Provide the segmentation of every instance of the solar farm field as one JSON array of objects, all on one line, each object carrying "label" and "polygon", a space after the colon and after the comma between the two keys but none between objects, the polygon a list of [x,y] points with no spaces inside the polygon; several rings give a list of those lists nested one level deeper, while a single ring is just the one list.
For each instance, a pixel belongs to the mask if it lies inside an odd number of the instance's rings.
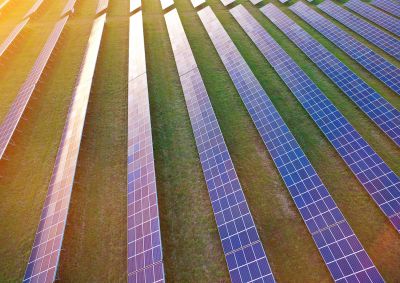
[{"label": "solar farm field", "polygon": [[398,27],[400,4],[397,0],[375,0],[371,2],[330,0],[309,2],[292,0],[284,4],[276,0],[249,1],[191,0],[0,0],[0,282],[385,282],[400,282],[400,72]]}]

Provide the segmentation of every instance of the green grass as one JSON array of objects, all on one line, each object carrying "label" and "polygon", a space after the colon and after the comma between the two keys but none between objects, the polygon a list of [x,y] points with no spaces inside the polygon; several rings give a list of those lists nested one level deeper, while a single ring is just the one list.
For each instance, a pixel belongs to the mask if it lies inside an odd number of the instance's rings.
[{"label": "green grass", "polygon": [[[66,282],[126,282],[126,184],[128,21],[128,0],[110,1],[107,19],[87,114],[77,171],[59,269],[59,279]],[[197,152],[192,131],[159,0],[143,1],[146,53],[163,250],[166,274],[168,282],[228,282],[229,278]],[[176,0],[175,2],[208,92],[276,278],[281,282],[330,282],[330,276],[296,208],[210,40],[189,0]],[[68,23],[64,40],[34,101],[15,139],[16,146],[6,153],[10,159],[0,163],[0,273],[0,282],[19,282],[23,275],[40,215],[75,82],[94,16],[97,0],[78,0],[75,14]],[[208,0],[215,12],[314,166],[387,282],[399,282],[400,251],[399,236],[369,197],[305,111],[219,0]],[[400,173],[400,153],[390,140],[298,49],[248,1],[237,1],[245,6],[318,85],[396,173]],[[29,23],[30,30],[23,39],[17,51],[0,71],[0,119],[4,117],[57,19],[66,1],[51,1],[42,16]],[[394,105],[400,109],[399,97],[309,26],[288,10],[288,6],[273,2]],[[35,1],[29,0],[18,3],[18,9],[6,18],[0,18],[0,43]],[[363,42],[360,36],[350,33]]]}]

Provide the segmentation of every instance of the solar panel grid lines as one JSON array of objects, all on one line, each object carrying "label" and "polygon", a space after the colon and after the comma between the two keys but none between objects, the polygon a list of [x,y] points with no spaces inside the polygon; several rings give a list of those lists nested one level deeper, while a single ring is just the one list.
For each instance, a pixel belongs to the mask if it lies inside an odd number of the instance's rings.
[{"label": "solar panel grid lines", "polygon": [[351,36],[324,17],[299,0],[298,2],[290,6],[289,9],[323,35],[329,40],[346,53],[372,74],[380,80],[395,92],[400,95],[400,69],[387,61],[382,57]]},{"label": "solar panel grid lines", "polygon": [[319,42],[314,39],[303,29],[276,7],[271,2],[259,10],[268,18],[298,47],[342,90],[372,121],[400,147],[400,112],[374,90],[324,47]]},{"label": "solar panel grid lines", "polygon": [[400,20],[385,13],[359,0],[351,0],[343,4],[348,8],[367,19],[398,36],[400,36]]},{"label": "solar panel grid lines", "polygon": [[[25,273],[23,282],[53,282],[55,279],[68,212],[74,178],[82,134],[93,74],[89,81],[82,80],[82,76],[78,78],[73,94],[55,163],[49,186],[32,249]],[[81,65],[80,76],[85,73],[95,69],[91,66],[96,64],[97,55],[93,55],[92,53],[98,54],[105,21],[105,14],[95,19],[84,58]]]},{"label": "solar panel grid lines", "polygon": [[350,12],[341,7],[333,2],[329,0],[325,0],[325,1],[316,6],[324,12],[350,29],[360,35],[368,41],[376,46],[388,54],[392,56],[398,60],[400,60],[400,41],[394,37],[354,15]]},{"label": "solar panel grid lines", "polygon": [[24,16],[24,18],[25,18],[29,17],[37,12],[40,8],[44,0],[37,0],[31,8]]},{"label": "solar panel grid lines", "polygon": [[18,24],[11,32],[5,40],[0,46],[0,57],[7,52],[16,39],[21,33],[22,31],[29,21],[29,17],[28,19],[25,19]]},{"label": "solar panel grid lines", "polygon": [[[366,264],[365,268],[372,271],[356,269],[353,265],[361,266],[362,257],[369,258],[352,230],[304,153],[256,78],[232,41],[209,7],[199,12],[199,16],[235,86],[241,98],[283,179],[301,215],[329,269],[335,278],[358,276],[364,276],[368,273],[378,273],[375,267]],[[337,253],[338,243],[342,246],[357,246],[357,250],[353,249],[347,249],[347,253]],[[240,5],[230,10],[233,15],[243,12],[244,7]],[[339,233],[331,233],[335,230],[345,231],[346,237]],[[342,274],[352,268],[357,271]],[[356,255],[358,251],[362,253]],[[350,260],[355,260],[353,264]]]},{"label": "solar panel grid lines", "polygon": [[207,2],[204,0],[191,0],[192,5],[195,9],[196,8],[201,5]]},{"label": "solar panel grid lines", "polygon": [[62,16],[70,12],[73,12],[76,1],[77,0],[68,0],[68,1],[64,7],[60,15],[61,16]]},{"label": "solar panel grid lines", "polygon": [[213,210],[228,268],[232,282],[251,282],[256,281],[271,282],[275,281],[262,245],[250,211],[219,126],[200,73],[196,65],[185,64],[185,58],[194,61],[194,59],[176,8],[164,15],[184,95],[192,128]]},{"label": "solar panel grid lines", "polygon": [[385,11],[385,12],[389,13],[398,17],[400,17],[400,3],[398,0],[397,3],[396,3],[390,0],[375,0],[371,2],[371,5],[375,6]]},{"label": "solar panel grid lines", "polygon": [[174,0],[160,0],[161,5],[162,9],[163,10],[164,10],[174,5]]},{"label": "solar panel grid lines", "polygon": [[397,231],[400,232],[400,224],[398,216],[400,209],[400,179],[387,165],[353,127],[339,111],[302,70],[279,45],[245,9],[244,12],[236,14],[235,18],[260,51],[275,70],[332,145],[378,206],[389,219]]},{"label": "solar panel grid lines", "polygon": [[130,13],[131,13],[140,8],[142,4],[141,5],[141,0],[130,0]]},{"label": "solar panel grid lines", "polygon": [[2,159],[6,150],[23,114],[34,91],[53,52],[54,49],[61,36],[63,30],[68,20],[68,16],[59,20],[56,24],[54,28],[37,59],[26,80],[21,87],[18,94],[10,108],[10,109],[0,126],[0,159]]},{"label": "solar panel grid lines", "polygon": [[98,14],[102,12],[108,8],[109,0],[100,0],[98,3],[97,9],[96,10],[96,14]]},{"label": "solar panel grid lines", "polygon": [[163,268],[160,226],[158,207],[151,127],[150,109],[148,93],[145,53],[142,10],[130,17],[129,56],[128,114],[128,161],[127,168],[128,172],[127,187],[127,229],[128,249],[127,260],[128,282],[165,282],[165,277]]}]

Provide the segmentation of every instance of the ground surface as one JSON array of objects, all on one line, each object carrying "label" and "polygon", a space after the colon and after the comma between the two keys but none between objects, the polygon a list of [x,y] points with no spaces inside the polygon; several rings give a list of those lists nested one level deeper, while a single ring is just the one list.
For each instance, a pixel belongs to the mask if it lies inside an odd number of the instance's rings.
[{"label": "ground surface", "polygon": [[[110,0],[107,20],[88,109],[77,173],[59,267],[59,280],[67,282],[122,282],[126,280],[126,178],[128,23],[128,0]],[[171,282],[227,282],[229,278],[200,165],[179,80],[160,5],[158,0],[145,0],[143,6],[151,111],[164,258],[167,280]],[[330,282],[330,276],[248,114],[189,0],[175,0],[176,4],[244,190],[275,275],[279,282]],[[0,162],[0,282],[19,282],[23,276],[46,193],[72,92],[94,16],[97,0],[78,0],[74,15],[67,24],[67,31],[46,75],[15,138],[15,145],[7,152],[8,160]],[[388,282],[400,282],[400,238],[301,106],[219,0],[208,0],[211,6],[290,128],[379,270]],[[400,152],[358,108],[298,49],[248,1],[237,1],[245,6],[318,85],[396,173],[400,174]],[[67,1],[47,1],[43,12],[29,24],[29,30],[14,53],[0,70],[0,119],[3,119]],[[400,109],[400,98],[377,80],[278,2],[272,0],[276,4],[394,105]],[[14,6],[9,14],[0,16],[0,43],[4,39],[35,1],[25,0]],[[370,47],[398,66],[397,62],[367,43]],[[350,32],[355,37],[365,43],[362,38]]]}]

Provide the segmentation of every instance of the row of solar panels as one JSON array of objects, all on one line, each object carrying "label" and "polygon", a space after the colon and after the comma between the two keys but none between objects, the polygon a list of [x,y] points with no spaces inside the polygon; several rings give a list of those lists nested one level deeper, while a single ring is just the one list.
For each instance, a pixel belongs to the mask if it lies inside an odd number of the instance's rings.
[{"label": "row of solar panels", "polygon": [[[232,80],[281,175],[334,280],[338,282],[384,282],[382,277],[374,265],[315,171],[259,83],[210,8],[206,7],[197,12]],[[264,250],[260,245],[259,255],[264,267],[257,261],[255,250],[245,250],[249,246],[255,245],[248,238],[244,217],[237,208],[237,193],[242,193],[238,179],[234,189],[226,184],[238,177],[234,173],[226,174],[226,169],[234,169],[196,64],[177,12],[175,8],[165,15],[166,22],[201,162],[230,275],[233,282],[274,281]],[[239,5],[229,11],[269,62],[322,131],[373,199],[391,221],[396,230],[400,232],[400,179],[373,150],[329,100],[243,6]],[[400,116],[398,111],[334,56],[275,6],[269,3],[260,10],[297,45],[322,70],[399,146],[399,137]],[[252,228],[251,214],[243,194],[240,198]],[[162,8],[170,10],[174,2],[161,0]],[[259,240],[254,231],[253,241],[259,244]],[[193,7],[197,7],[198,1],[192,0]],[[307,8],[304,3],[295,4]],[[219,156],[226,151],[225,158]]]}]

